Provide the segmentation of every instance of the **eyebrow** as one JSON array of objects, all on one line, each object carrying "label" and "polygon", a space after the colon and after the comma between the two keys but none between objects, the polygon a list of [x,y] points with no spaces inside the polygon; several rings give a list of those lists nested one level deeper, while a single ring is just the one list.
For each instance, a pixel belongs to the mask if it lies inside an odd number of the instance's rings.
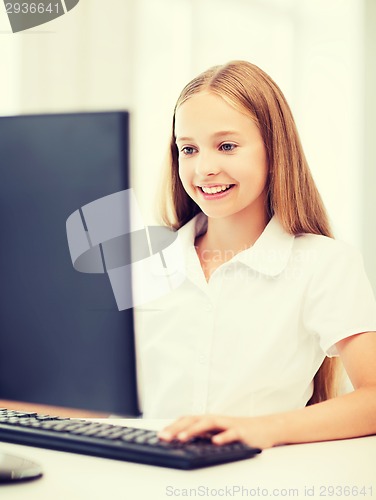
[{"label": "eyebrow", "polygon": [[[235,136],[239,136],[240,135],[239,132],[229,130],[227,131],[219,131],[213,134],[212,135],[211,137],[215,139],[219,137]],[[181,142],[182,141],[191,141],[195,140],[191,137],[177,137],[176,140],[177,141]]]}]

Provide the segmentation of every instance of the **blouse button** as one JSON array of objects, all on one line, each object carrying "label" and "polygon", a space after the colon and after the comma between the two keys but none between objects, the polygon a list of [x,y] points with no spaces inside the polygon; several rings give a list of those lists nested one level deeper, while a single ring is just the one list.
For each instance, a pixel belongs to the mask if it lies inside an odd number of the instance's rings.
[{"label": "blouse button", "polygon": [[193,408],[193,412],[196,413],[201,414],[205,412],[205,406],[202,404],[196,403],[198,404],[195,404]]},{"label": "blouse button", "polygon": [[206,362],[206,356],[204,355],[200,355],[198,359],[200,364],[205,364]]}]

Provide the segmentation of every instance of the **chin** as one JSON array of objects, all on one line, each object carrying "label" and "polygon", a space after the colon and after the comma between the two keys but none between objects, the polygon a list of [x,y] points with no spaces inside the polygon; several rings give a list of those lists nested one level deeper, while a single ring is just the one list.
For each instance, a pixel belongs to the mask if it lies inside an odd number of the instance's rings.
[{"label": "chin", "polygon": [[209,218],[214,219],[221,219],[226,218],[232,216],[236,214],[236,212],[215,210],[211,210],[209,209],[205,210],[204,208],[200,207],[202,212]]}]

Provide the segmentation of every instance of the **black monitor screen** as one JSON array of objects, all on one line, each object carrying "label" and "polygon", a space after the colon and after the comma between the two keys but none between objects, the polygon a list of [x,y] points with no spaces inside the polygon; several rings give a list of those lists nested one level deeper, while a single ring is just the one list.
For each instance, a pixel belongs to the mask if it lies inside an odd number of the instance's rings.
[{"label": "black monitor screen", "polygon": [[13,400],[102,411],[119,414],[138,415],[137,402],[132,309],[119,310],[107,275],[102,273],[81,273],[74,269],[67,241],[66,221],[72,213],[93,201],[129,188],[128,147],[128,112],[109,112],[105,113],[89,113],[0,117],[0,399]]}]

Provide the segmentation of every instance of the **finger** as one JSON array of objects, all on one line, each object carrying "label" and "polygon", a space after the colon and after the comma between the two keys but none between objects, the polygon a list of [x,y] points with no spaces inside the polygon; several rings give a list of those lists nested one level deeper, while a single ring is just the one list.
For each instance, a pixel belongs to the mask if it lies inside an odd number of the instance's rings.
[{"label": "finger", "polygon": [[231,428],[219,433],[212,437],[212,442],[218,445],[222,445],[230,443],[239,440],[239,435],[237,431],[235,429]]},{"label": "finger", "polygon": [[180,418],[157,433],[159,438],[163,439],[168,441],[174,439],[181,432],[198,420],[201,417],[193,416],[186,416]]},{"label": "finger", "polygon": [[177,438],[182,441],[186,441],[194,437],[203,435],[208,432],[222,430],[228,428],[228,420],[220,417],[212,416],[205,416],[193,422],[183,430],[177,434]]}]

